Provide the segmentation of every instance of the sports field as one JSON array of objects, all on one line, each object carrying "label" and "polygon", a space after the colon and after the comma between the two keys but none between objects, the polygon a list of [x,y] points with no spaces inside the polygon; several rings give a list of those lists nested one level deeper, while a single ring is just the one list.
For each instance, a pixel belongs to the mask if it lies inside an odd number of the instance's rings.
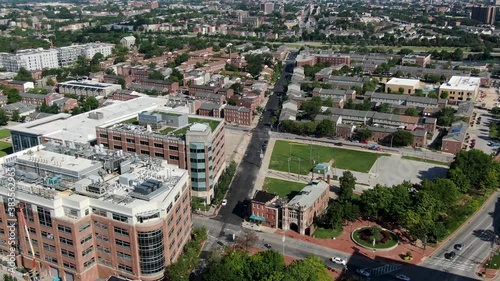
[{"label": "sports field", "polygon": [[378,157],[385,156],[385,154],[345,149],[330,147],[278,140],[275,144],[269,165],[269,169],[288,172],[289,163],[290,161],[290,172],[297,173],[305,175],[309,173],[316,163],[327,163],[334,159],[336,168],[368,173]]}]

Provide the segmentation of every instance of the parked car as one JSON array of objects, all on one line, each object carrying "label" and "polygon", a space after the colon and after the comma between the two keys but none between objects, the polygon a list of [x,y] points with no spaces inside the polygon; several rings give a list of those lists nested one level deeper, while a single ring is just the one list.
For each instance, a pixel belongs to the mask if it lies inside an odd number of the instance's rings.
[{"label": "parked car", "polygon": [[367,270],[369,269],[359,269],[355,271],[357,272],[357,273],[363,276],[368,277],[372,274]]},{"label": "parked car", "polygon": [[346,265],[346,260],[338,257],[333,257],[332,256],[331,261],[337,264]]},{"label": "parked car", "polygon": [[271,245],[270,245],[266,243],[265,245],[264,243],[264,247],[268,249],[272,249]]},{"label": "parked car", "polygon": [[368,144],[368,141],[361,141],[362,144]]},{"label": "parked car", "polygon": [[411,279],[407,276],[403,274],[399,274],[395,276],[397,277],[396,278],[400,280],[406,281],[410,281]]},{"label": "parked car", "polygon": [[446,259],[453,260],[455,258],[456,254],[456,253],[452,251],[453,252],[446,253],[445,256]]},{"label": "parked car", "polygon": [[227,199],[223,199],[221,204],[222,206],[226,206],[227,204]]},{"label": "parked car", "polygon": [[499,143],[494,142],[490,142],[489,144],[488,142],[488,146],[495,147],[499,147],[500,145]]}]

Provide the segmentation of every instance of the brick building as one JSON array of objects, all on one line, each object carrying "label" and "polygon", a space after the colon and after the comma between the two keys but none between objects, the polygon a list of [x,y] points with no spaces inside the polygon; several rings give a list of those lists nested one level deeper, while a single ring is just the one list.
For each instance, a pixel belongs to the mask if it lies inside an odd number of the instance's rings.
[{"label": "brick building", "polygon": [[220,87],[211,86],[199,85],[190,85],[188,90],[190,96],[196,96],[197,93],[203,93],[212,94],[216,94],[220,88]]},{"label": "brick building", "polygon": [[252,112],[249,108],[243,107],[234,106],[226,105],[223,109],[223,116],[225,121],[229,123],[234,124],[246,126],[250,126],[250,125],[252,121]]},{"label": "brick building", "polygon": [[275,228],[279,228],[279,223],[280,205],[276,204],[279,200],[279,196],[275,194],[269,193],[265,191],[257,190],[254,196],[251,201],[251,214],[250,219],[259,223],[267,227]]},{"label": "brick building", "polygon": [[160,92],[176,93],[179,89],[179,83],[177,82],[172,82],[163,80],[145,79],[138,82],[138,84],[145,86],[151,86],[160,88],[163,90]]},{"label": "brick building", "polygon": [[458,121],[453,123],[448,131],[447,135],[442,138],[442,144],[441,151],[454,154],[458,154],[464,147],[466,135],[466,132],[469,124],[462,121]]}]

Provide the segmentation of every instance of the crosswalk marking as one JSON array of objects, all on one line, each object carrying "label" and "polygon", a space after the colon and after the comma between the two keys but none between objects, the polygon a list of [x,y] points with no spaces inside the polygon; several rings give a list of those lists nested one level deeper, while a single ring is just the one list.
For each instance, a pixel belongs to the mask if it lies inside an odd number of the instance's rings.
[{"label": "crosswalk marking", "polygon": [[440,258],[432,258],[427,260],[426,260],[425,264],[426,263],[434,265],[440,265],[448,267],[453,267],[453,269],[463,271],[468,271],[472,270],[475,266],[475,264],[474,264],[469,261],[451,261],[446,259]]}]

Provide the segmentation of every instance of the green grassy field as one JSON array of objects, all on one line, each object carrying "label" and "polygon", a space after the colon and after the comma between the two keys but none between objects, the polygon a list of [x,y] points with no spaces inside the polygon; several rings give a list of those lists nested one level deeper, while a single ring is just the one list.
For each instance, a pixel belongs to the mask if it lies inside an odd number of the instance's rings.
[{"label": "green grassy field", "polygon": [[341,227],[333,229],[328,229],[320,227],[317,227],[314,232],[313,235],[313,237],[317,238],[326,239],[331,239],[339,236],[343,232],[343,228]]},{"label": "green grassy field", "polygon": [[354,240],[360,244],[366,247],[380,249],[384,249],[392,247],[398,243],[398,239],[396,235],[391,232],[390,233],[392,237],[393,238],[389,240],[382,244],[383,243],[377,243],[374,247],[372,242],[368,242],[360,238],[360,234],[363,229],[359,229],[355,231],[354,230],[353,236]]},{"label": "green grassy field", "polygon": [[0,157],[2,157],[12,153],[12,147],[11,143],[4,142],[0,141]]},{"label": "green grassy field", "polygon": [[487,268],[494,269],[500,269],[500,251],[497,251],[491,260],[487,262],[485,267]]},{"label": "green grassy field", "polygon": [[5,138],[10,137],[10,131],[7,129],[0,129],[0,139],[1,139]]},{"label": "green grassy field", "polygon": [[[335,159],[335,168],[344,169],[361,172],[368,172],[378,158],[387,154],[382,154],[360,151],[313,145],[306,144],[279,140],[275,144],[271,158],[269,169],[288,172],[288,158],[291,158],[290,163],[290,172],[297,173],[305,175],[309,173],[315,164],[320,163],[328,163],[330,160]],[[299,168],[299,158],[300,159],[300,171]]]},{"label": "green grassy field", "polygon": [[272,178],[265,178],[263,189],[268,192],[271,193],[275,193],[279,195],[281,197],[287,197],[290,199],[294,197],[301,190],[305,187],[304,183],[293,182],[289,181],[276,179]]}]

